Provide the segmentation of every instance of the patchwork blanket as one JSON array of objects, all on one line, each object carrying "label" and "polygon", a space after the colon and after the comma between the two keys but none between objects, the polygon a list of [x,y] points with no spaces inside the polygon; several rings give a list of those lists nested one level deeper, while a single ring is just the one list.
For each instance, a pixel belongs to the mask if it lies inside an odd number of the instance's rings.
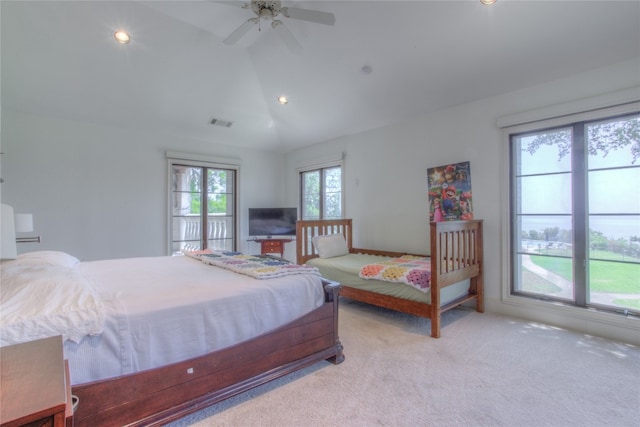
[{"label": "patchwork blanket", "polygon": [[374,279],[391,282],[408,284],[425,293],[429,291],[431,274],[429,258],[405,255],[401,257],[366,265],[362,267],[359,273],[359,277],[366,279]]},{"label": "patchwork blanket", "polygon": [[187,256],[198,259],[204,263],[222,268],[258,279],[265,279],[274,278],[297,274],[310,274],[320,276],[318,269],[311,266],[293,264],[287,261],[282,261],[274,258],[245,255],[239,252],[216,252],[208,250],[182,252]]}]

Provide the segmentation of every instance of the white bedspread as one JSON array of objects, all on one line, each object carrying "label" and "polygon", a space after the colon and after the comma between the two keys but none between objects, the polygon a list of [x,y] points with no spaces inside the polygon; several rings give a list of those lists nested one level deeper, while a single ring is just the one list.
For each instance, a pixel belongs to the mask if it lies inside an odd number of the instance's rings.
[{"label": "white bedspread", "polygon": [[92,285],[102,300],[106,314],[104,332],[98,336],[87,336],[79,343],[65,341],[65,357],[69,359],[72,385],[136,372],[191,358],[238,343],[270,331],[306,314],[323,304],[324,296],[320,277],[312,275],[297,275],[265,280],[258,280],[205,264],[187,257],[151,257],[87,262],[79,263],[76,268]]}]

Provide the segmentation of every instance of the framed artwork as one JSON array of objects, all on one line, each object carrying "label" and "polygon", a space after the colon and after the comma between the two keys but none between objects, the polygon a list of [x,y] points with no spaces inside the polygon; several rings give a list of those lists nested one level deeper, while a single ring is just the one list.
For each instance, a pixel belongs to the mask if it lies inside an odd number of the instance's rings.
[{"label": "framed artwork", "polygon": [[473,205],[471,184],[470,161],[445,165],[428,169],[428,181],[429,215],[430,222],[473,219]]}]

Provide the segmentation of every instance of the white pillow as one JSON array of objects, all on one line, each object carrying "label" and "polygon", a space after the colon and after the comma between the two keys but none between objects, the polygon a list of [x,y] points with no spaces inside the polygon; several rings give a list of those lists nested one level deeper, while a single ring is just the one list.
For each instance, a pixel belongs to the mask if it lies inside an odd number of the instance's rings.
[{"label": "white pillow", "polygon": [[102,333],[105,317],[105,311],[102,301],[90,285],[87,279],[76,270],[65,266],[25,264],[16,264],[2,269],[2,286],[0,290],[0,331],[0,345],[5,346],[57,335],[62,335],[66,339],[78,342],[86,335],[96,335]]},{"label": "white pillow", "polygon": [[316,236],[312,238],[312,242],[316,249],[320,258],[330,258],[349,254],[349,250],[345,239],[342,234],[331,234],[333,235]]},{"label": "white pillow", "polygon": [[81,261],[75,257],[62,251],[35,251],[18,255],[15,261],[15,264],[26,265],[49,265],[73,268]]}]

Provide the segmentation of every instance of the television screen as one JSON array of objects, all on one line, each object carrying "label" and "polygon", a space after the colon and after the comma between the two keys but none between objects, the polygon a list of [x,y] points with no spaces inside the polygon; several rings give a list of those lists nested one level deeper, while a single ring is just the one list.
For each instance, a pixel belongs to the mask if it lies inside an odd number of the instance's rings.
[{"label": "television screen", "polygon": [[297,208],[249,208],[249,236],[295,236],[296,232]]}]

